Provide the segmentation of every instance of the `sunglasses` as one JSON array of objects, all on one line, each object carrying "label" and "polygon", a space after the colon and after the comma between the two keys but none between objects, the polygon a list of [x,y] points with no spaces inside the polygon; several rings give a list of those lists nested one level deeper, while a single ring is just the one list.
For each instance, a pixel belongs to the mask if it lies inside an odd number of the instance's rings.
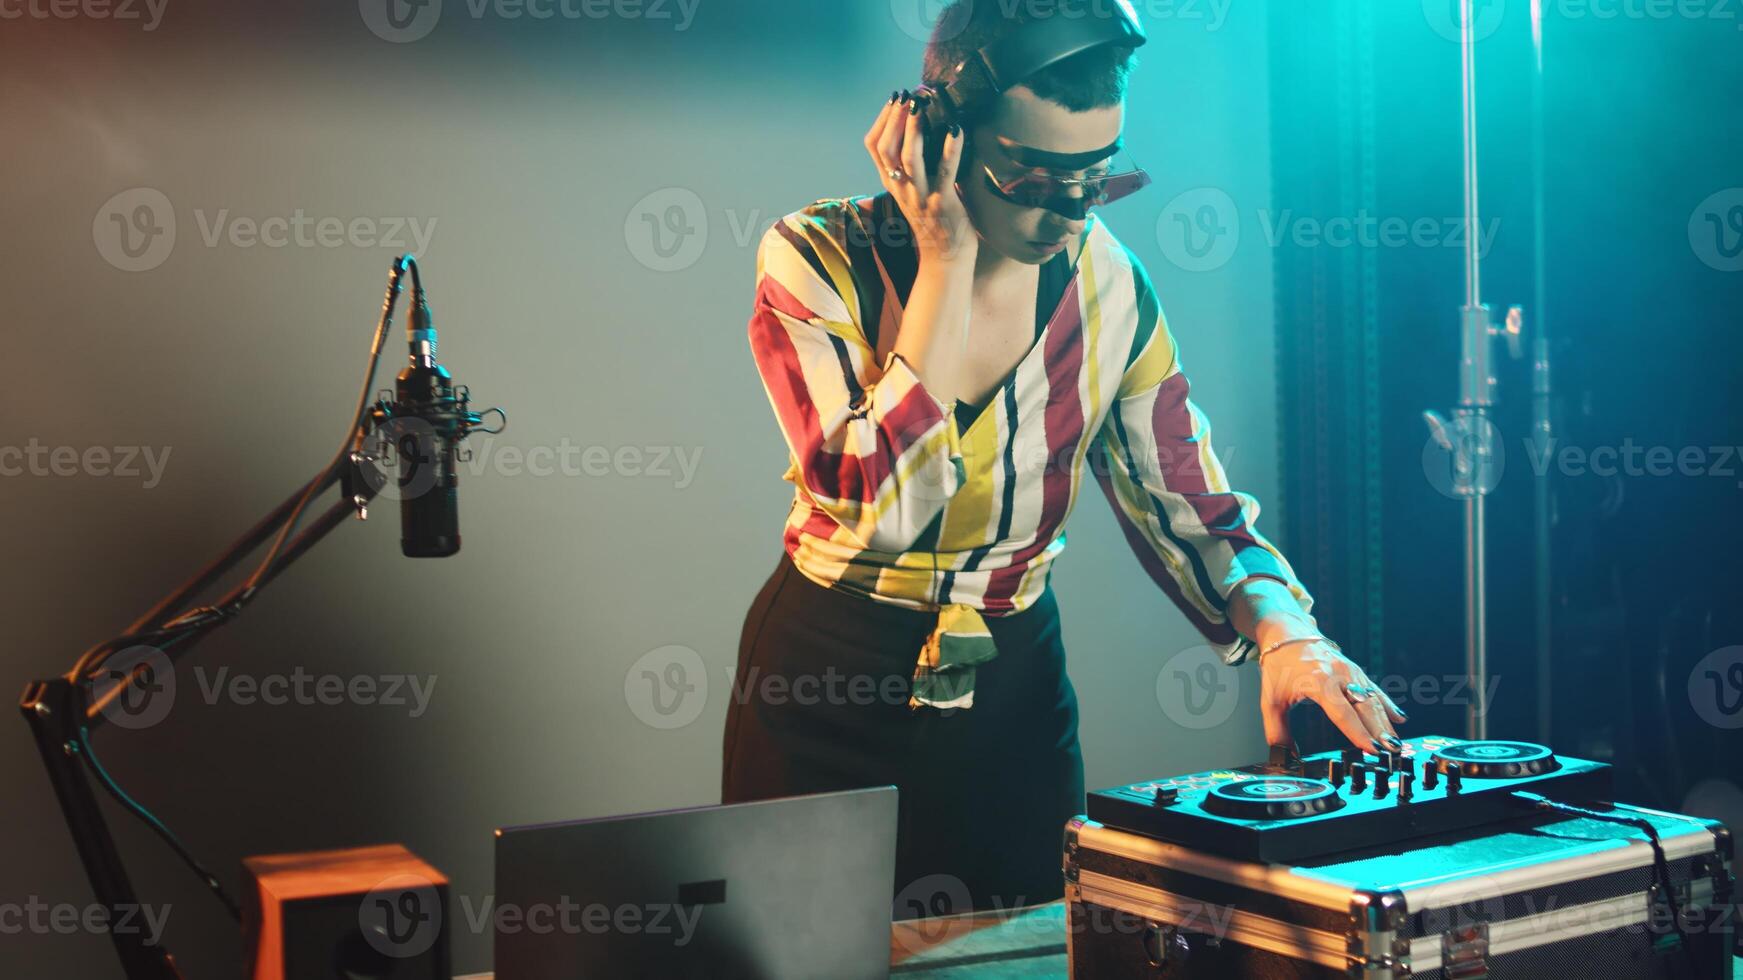
[{"label": "sunglasses", "polygon": [[1084,218],[1090,208],[1108,204],[1131,195],[1151,183],[1149,175],[1141,169],[1081,178],[1062,178],[1030,171],[1008,178],[1000,178],[989,165],[982,164],[983,178],[995,195],[1017,206],[1048,209],[1074,221]]}]

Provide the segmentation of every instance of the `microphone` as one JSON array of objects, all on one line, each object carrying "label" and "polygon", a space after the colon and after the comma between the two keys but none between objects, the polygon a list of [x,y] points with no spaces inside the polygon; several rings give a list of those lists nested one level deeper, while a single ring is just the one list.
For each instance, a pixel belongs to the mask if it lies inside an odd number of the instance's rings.
[{"label": "microphone", "polygon": [[437,360],[437,334],[422,289],[415,289],[415,302],[408,322],[409,364],[397,375],[392,416],[400,423],[395,434],[401,519],[401,552],[408,557],[447,557],[460,551],[461,539],[458,524],[458,444],[466,435],[468,415],[463,399],[456,399],[452,376]]},{"label": "microphone", "polygon": [[[471,411],[469,387],[455,384],[448,370],[438,362],[437,335],[415,259],[408,254],[397,262],[384,305],[382,330],[376,336],[371,357],[378,356],[395,300],[400,294],[400,273],[410,272],[414,300],[407,326],[409,361],[397,377],[391,399],[384,390],[368,414],[369,424],[359,433],[354,475],[365,485],[352,494],[360,517],[366,516],[366,502],[375,494],[398,497],[401,511],[401,551],[408,558],[439,558],[456,554],[461,546],[458,517],[458,464],[468,458],[459,445],[473,430],[493,435],[506,429],[507,412],[494,406],[482,414]],[[386,464],[391,457],[396,460],[397,472],[390,490]],[[494,414],[500,419],[492,428],[483,426],[484,416]]]}]

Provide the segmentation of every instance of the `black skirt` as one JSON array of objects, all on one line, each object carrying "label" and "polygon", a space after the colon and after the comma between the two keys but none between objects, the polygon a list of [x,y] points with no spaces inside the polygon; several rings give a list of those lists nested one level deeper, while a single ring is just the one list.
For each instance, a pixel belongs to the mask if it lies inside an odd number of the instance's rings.
[{"label": "black skirt", "polygon": [[1035,605],[1014,615],[985,617],[1000,653],[977,669],[974,706],[967,709],[908,708],[908,692],[917,655],[937,615],[893,606],[818,585],[803,576],[784,553],[746,615],[725,726],[722,801],[728,803],[892,784],[899,788],[897,873],[892,894],[896,919],[1054,901],[1062,895],[1061,852],[1064,823],[1083,810],[1084,787],[1075,695],[1066,673],[1057,605],[1050,587]]}]

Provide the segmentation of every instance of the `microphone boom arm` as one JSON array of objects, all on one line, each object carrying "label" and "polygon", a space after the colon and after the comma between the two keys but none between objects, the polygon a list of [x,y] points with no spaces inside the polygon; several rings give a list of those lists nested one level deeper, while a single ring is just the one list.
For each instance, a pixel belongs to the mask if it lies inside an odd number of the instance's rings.
[{"label": "microphone boom arm", "polygon": [[[27,684],[19,706],[31,731],[95,897],[111,923],[133,921],[139,904],[112,833],[89,781],[94,776],[112,796],[144,819],[202,878],[235,917],[241,912],[216,878],[198,864],[168,829],[122,794],[91,753],[89,736],[107,720],[106,708],[127,690],[150,679],[150,663],[140,663],[99,698],[93,698],[91,682],[109,656],[128,645],[152,642],[170,666],[217,627],[233,619],[260,590],[351,516],[367,519],[367,506],[386,481],[369,479],[364,470],[382,459],[363,450],[370,432],[395,415],[395,405],[383,397],[365,415],[361,402],[347,441],[349,449],[248,530],[217,557],[141,615],[121,636],[86,650],[65,674]],[[110,929],[110,937],[129,980],[183,980],[168,948],[148,940],[143,931]],[[371,353],[371,363],[362,398],[366,399],[404,274],[409,268],[419,308],[425,307],[415,259],[408,254],[396,260]],[[255,573],[209,605],[176,614],[277,532],[274,550]],[[291,537],[288,528],[310,501],[337,484],[343,495]],[[468,393],[462,385],[454,407],[456,440],[464,438],[482,419],[467,409]]]}]

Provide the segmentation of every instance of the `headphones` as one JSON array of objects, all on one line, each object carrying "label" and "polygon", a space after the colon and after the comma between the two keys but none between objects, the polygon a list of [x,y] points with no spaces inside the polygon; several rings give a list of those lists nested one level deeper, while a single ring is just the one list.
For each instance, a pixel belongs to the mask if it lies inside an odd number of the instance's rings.
[{"label": "headphones", "polygon": [[942,154],[944,135],[951,124],[961,124],[966,131],[1003,92],[1050,66],[1085,51],[1107,46],[1141,47],[1147,39],[1129,0],[1091,0],[1081,6],[1068,0],[1060,0],[1053,14],[1033,19],[1009,35],[982,48],[958,66],[953,80],[941,84],[921,83],[915,97],[922,100],[921,130],[924,135],[926,173],[935,173]]}]

